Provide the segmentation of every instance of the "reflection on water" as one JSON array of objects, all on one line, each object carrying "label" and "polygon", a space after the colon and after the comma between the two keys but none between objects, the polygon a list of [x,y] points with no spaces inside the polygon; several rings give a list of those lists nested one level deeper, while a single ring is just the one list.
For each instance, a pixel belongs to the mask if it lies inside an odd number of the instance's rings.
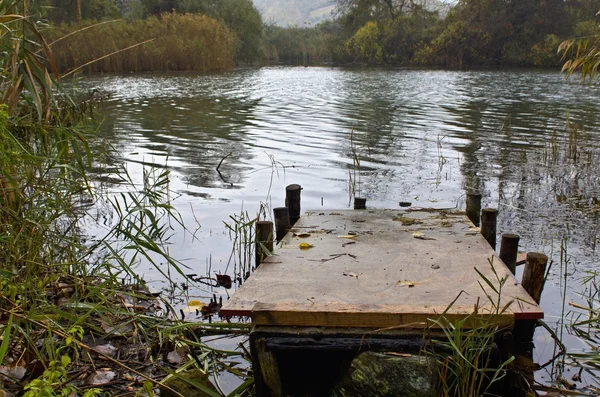
[{"label": "reflection on water", "polygon": [[[125,156],[131,173],[141,173],[142,162],[166,164],[173,170],[172,188],[181,196],[174,202],[192,230],[198,222],[197,240],[184,233],[177,234],[170,251],[197,273],[222,271],[226,266],[231,245],[221,222],[243,208],[255,214],[261,202],[272,207],[283,206],[284,187],[292,182],[304,186],[302,208],[343,208],[348,206],[348,173],[353,169],[351,133],[360,158],[360,191],[374,207],[396,208],[400,200],[423,206],[462,207],[466,188],[478,188],[484,192],[484,205],[499,208],[499,232],[519,232],[524,249],[544,251],[558,262],[560,241],[567,236],[571,261],[578,268],[567,281],[573,300],[582,288],[578,280],[583,270],[595,268],[598,225],[600,129],[595,120],[600,110],[598,85],[583,86],[557,73],[534,71],[483,71],[461,72],[413,70],[277,67],[240,70],[210,75],[184,74],[170,75],[160,74],[90,77],[78,83],[85,88],[101,87],[114,93],[102,111],[105,119],[100,133]],[[563,308],[559,292],[563,282],[559,265],[552,269],[543,304],[551,322],[556,322]],[[218,174],[216,166],[228,155]]]}]

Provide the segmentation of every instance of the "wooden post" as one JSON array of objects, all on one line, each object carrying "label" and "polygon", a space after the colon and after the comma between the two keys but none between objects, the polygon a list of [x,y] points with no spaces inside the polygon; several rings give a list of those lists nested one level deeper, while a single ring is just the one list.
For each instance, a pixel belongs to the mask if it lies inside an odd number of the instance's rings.
[{"label": "wooden post", "polygon": [[514,275],[516,270],[516,261],[518,253],[518,247],[520,238],[518,234],[506,233],[502,235],[501,240],[500,252],[499,257],[511,271]]},{"label": "wooden post", "polygon": [[355,197],[354,200],[354,209],[366,209],[366,203],[367,199],[365,198]]},{"label": "wooden post", "polygon": [[255,266],[258,267],[267,256],[267,252],[265,252],[265,247],[269,252],[269,253],[273,252],[273,223],[269,221],[256,221],[256,230],[255,239],[256,243],[255,250]]},{"label": "wooden post", "polygon": [[254,373],[256,392],[256,396],[263,396],[280,397],[284,395],[281,380],[278,362],[274,354],[268,350],[264,338],[255,338],[251,332],[250,337],[250,344],[252,364]]},{"label": "wooden post", "polygon": [[521,283],[522,285],[532,298],[539,304],[541,295],[545,281],[545,274],[548,258],[545,254],[533,252],[527,253],[527,261],[525,266]]},{"label": "wooden post", "polygon": [[276,239],[278,242],[282,240],[287,233],[291,228],[290,218],[289,213],[289,209],[286,207],[279,207],[273,209],[274,215],[276,235]]},{"label": "wooden post", "polygon": [[488,242],[493,249],[496,250],[496,227],[498,210],[490,208],[485,208],[482,210],[481,223],[481,233]]},{"label": "wooden post", "polygon": [[286,194],[285,205],[289,210],[290,225],[293,226],[297,221],[300,217],[301,207],[301,194],[302,186],[295,184],[291,184],[286,187]]},{"label": "wooden post", "polygon": [[481,205],[482,197],[481,193],[477,192],[470,192],[472,193],[467,193],[466,198],[466,213],[468,217],[475,226],[478,227],[480,226],[480,221]]}]

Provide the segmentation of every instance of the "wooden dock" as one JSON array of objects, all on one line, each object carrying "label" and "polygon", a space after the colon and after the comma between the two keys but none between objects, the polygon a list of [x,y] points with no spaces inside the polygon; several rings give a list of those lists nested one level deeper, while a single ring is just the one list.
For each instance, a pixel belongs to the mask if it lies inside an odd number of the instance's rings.
[{"label": "wooden dock", "polygon": [[[451,321],[466,318],[470,315],[493,316],[495,323],[511,328],[518,320],[534,320],[543,318],[543,312],[523,288],[463,212],[448,210],[414,209],[379,210],[313,211],[306,212],[276,248],[274,255],[267,258],[245,283],[221,309],[221,316],[249,316],[254,326],[347,328],[358,329],[406,328],[415,329],[435,327],[431,320],[445,313],[445,318]],[[502,288],[498,310],[497,295],[487,283],[486,278],[497,289],[503,277],[508,277]]]}]

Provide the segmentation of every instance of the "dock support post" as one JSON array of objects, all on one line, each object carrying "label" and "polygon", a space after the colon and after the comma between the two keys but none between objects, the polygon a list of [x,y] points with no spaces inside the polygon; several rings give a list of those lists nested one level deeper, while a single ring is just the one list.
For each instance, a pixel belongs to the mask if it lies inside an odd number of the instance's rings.
[{"label": "dock support post", "polygon": [[256,221],[256,230],[255,239],[256,243],[255,250],[255,265],[257,268],[268,255],[267,249],[269,253],[273,252],[273,223],[269,221]]},{"label": "dock support post", "polygon": [[289,213],[289,209],[286,207],[278,207],[273,209],[275,222],[276,238],[277,242],[281,241],[287,233],[291,228],[291,225]]},{"label": "dock support post", "polygon": [[500,258],[510,270],[514,275],[516,271],[516,261],[518,253],[518,247],[520,238],[519,235],[511,233],[504,233],[501,238],[500,252],[499,256]]},{"label": "dock support post", "polygon": [[[539,304],[545,280],[545,275],[548,259],[547,255],[540,253],[532,252],[527,254],[527,259],[522,278],[521,284],[531,297]],[[522,320],[515,323],[514,333],[517,347],[526,351],[530,351],[534,348],[532,342],[537,322],[533,320]]]},{"label": "dock support post", "polygon": [[480,221],[481,205],[482,197],[481,193],[476,191],[467,193],[466,198],[466,213],[468,217],[475,226],[478,227],[480,226]]},{"label": "dock support post", "polygon": [[354,209],[366,209],[366,203],[367,199],[366,198],[354,197]]},{"label": "dock support post", "polygon": [[496,229],[498,210],[490,208],[485,208],[482,210],[481,223],[481,233],[488,242],[493,249],[496,250]]},{"label": "dock support post", "polygon": [[297,222],[300,217],[301,207],[301,193],[302,187],[297,184],[291,184],[286,187],[286,194],[285,205],[289,210],[289,215],[291,227]]},{"label": "dock support post", "polygon": [[546,255],[542,253],[531,252],[527,254],[527,261],[524,270],[521,284],[533,299],[539,304],[545,281],[545,275],[548,259]]},{"label": "dock support post", "polygon": [[266,343],[263,338],[257,338],[250,334],[250,344],[252,359],[252,364],[254,371],[256,395],[259,396],[283,397],[283,389],[281,381],[277,359],[273,353],[268,350]]}]

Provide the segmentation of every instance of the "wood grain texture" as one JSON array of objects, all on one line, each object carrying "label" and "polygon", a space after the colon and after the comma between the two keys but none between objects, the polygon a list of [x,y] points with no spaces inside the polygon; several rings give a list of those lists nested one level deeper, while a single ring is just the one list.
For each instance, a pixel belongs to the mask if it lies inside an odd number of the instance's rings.
[{"label": "wood grain texture", "polygon": [[[499,277],[508,277],[502,292],[501,307],[511,302],[508,310],[494,319],[498,324],[510,326],[515,320],[543,318],[543,313],[537,304],[533,301],[463,213],[440,210],[384,210],[307,212],[276,248],[275,255],[266,259],[260,267],[221,309],[223,316],[251,316],[254,325],[353,327],[382,328],[396,326],[421,328],[448,309],[446,317],[457,319],[466,317],[478,306],[478,314],[495,312],[490,297],[496,304],[497,295],[476,272],[475,268],[494,284],[498,285],[490,261]],[[301,250],[298,245],[303,242],[313,245],[311,249]],[[306,237],[297,237],[303,233],[311,233]]]}]

